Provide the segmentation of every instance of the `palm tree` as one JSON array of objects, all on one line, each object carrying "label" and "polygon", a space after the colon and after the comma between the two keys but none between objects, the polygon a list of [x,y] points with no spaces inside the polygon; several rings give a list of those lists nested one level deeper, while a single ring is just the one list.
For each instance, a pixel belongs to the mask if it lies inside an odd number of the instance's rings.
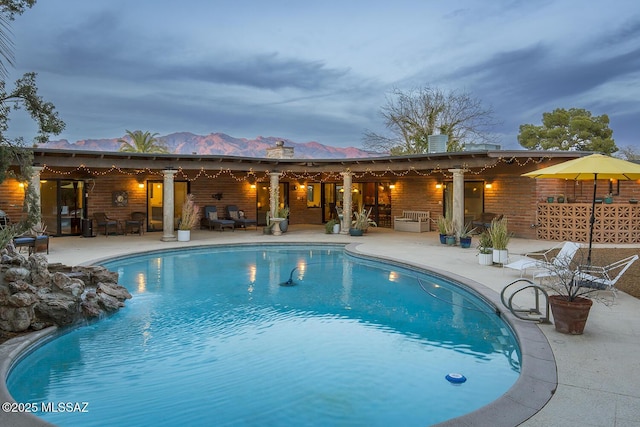
[{"label": "palm tree", "polygon": [[166,146],[158,142],[156,138],[157,133],[152,134],[147,131],[143,133],[142,131],[138,130],[132,132],[128,130],[126,132],[130,140],[130,141],[124,138],[118,140],[121,144],[119,151],[122,152],[149,153],[169,153],[169,152]]}]

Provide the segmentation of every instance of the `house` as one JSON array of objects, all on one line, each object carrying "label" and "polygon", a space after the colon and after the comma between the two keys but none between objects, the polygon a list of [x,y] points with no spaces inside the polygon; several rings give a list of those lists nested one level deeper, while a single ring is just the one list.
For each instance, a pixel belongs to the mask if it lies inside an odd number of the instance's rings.
[{"label": "house", "polygon": [[[146,230],[162,232],[162,240],[175,240],[174,230],[185,195],[192,192],[198,205],[215,205],[223,213],[227,205],[236,205],[249,218],[265,224],[267,212],[285,206],[290,208],[290,224],[321,224],[336,216],[336,207],[352,210],[361,206],[372,210],[372,217],[381,227],[393,227],[393,218],[406,210],[428,211],[432,219],[450,211],[460,224],[488,212],[500,213],[509,219],[510,229],[515,236],[527,238],[564,239],[557,220],[558,215],[564,218],[562,227],[571,229],[571,222],[581,221],[569,215],[582,215],[582,210],[590,206],[593,184],[585,181],[539,180],[523,177],[523,173],[589,154],[580,152],[505,150],[464,151],[402,156],[349,159],[296,159],[290,148],[281,144],[271,149],[267,158],[253,158],[232,156],[99,152],[34,148],[34,176],[29,183],[21,183],[10,177],[0,185],[0,209],[15,221],[23,215],[24,185],[34,185],[40,192],[42,218],[51,234],[60,236],[85,234],[95,212],[101,212],[122,221],[139,211],[147,213]],[[627,230],[609,238],[619,243],[640,241],[640,224],[634,225],[640,215],[639,207],[629,203],[629,199],[640,198],[640,185],[637,181],[615,182],[604,181],[597,186],[603,192],[617,194],[608,217],[623,218],[615,223]],[[555,203],[561,194],[567,203]],[[554,204],[546,203],[549,196],[554,196]]]}]

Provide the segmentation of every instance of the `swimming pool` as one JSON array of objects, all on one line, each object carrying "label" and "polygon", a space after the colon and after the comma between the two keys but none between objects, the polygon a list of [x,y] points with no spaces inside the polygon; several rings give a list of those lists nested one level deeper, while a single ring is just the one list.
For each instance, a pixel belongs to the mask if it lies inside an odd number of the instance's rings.
[{"label": "swimming pool", "polygon": [[[72,331],[36,349],[13,368],[6,384],[17,402],[89,402],[88,413],[50,413],[42,418],[61,425],[382,425],[430,425],[474,410],[500,397],[519,377],[520,353],[512,332],[488,305],[475,295],[441,278],[395,265],[365,260],[345,254],[340,247],[238,246],[174,251],[121,259],[104,265],[119,272],[121,281],[134,295],[125,309],[107,319]],[[451,384],[444,377],[451,372],[462,373],[468,380],[462,384]]]}]

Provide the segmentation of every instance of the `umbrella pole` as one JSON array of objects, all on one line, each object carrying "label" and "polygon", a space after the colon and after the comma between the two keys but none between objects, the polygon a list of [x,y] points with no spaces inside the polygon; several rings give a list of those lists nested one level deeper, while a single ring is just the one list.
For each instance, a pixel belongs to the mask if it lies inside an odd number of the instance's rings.
[{"label": "umbrella pole", "polygon": [[591,213],[590,222],[590,227],[589,242],[587,262],[589,266],[591,263],[592,244],[593,234],[595,219],[595,205],[597,185],[597,173],[595,173],[594,176],[593,193]]}]

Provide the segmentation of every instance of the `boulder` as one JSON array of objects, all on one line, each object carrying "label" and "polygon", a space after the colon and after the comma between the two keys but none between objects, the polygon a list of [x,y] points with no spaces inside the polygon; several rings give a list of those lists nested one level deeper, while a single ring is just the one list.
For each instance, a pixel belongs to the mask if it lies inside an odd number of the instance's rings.
[{"label": "boulder", "polygon": [[14,249],[6,248],[0,252],[0,329],[9,332],[21,332],[29,330],[38,330],[51,325],[65,326],[90,318],[95,318],[118,310],[131,295],[124,287],[118,284],[118,274],[100,266],[91,266],[71,267],[60,264],[48,264],[45,254],[32,254],[28,259]]}]

